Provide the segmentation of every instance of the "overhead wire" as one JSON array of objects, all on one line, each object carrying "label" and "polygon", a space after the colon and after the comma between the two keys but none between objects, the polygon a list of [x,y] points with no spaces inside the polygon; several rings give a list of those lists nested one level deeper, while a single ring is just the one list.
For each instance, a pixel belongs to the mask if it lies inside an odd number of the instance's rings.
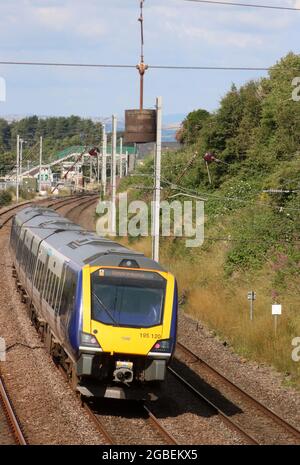
[{"label": "overhead wire", "polygon": [[[148,69],[167,70],[186,70],[231,71],[268,71],[272,69],[277,69],[272,66],[216,66],[194,65],[160,65],[162,64],[153,65],[149,64]],[[34,66],[49,67],[57,67],[100,68],[115,68],[119,69],[126,68],[136,69],[136,65],[122,64],[111,64],[89,63],[46,62],[20,61],[0,61],[0,65]],[[294,66],[285,66],[285,70],[295,70],[299,71],[300,67]]]},{"label": "overhead wire", "polygon": [[283,11],[300,11],[300,8],[296,7],[291,7],[280,5],[276,6],[276,5],[251,3],[238,2],[214,0],[185,0],[183,1],[189,2],[205,4],[218,5],[225,6],[238,7],[242,7],[260,9],[276,10]]}]

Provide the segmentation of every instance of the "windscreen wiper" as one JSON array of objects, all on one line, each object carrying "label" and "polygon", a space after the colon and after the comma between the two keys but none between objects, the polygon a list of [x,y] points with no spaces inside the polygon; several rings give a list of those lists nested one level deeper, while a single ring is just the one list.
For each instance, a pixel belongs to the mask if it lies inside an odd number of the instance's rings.
[{"label": "windscreen wiper", "polygon": [[116,326],[120,326],[120,324],[115,319],[112,315],[111,310],[107,308],[105,304],[102,301],[97,295],[95,292],[92,292],[92,294],[97,300],[101,306],[105,311],[111,319],[115,324]]}]

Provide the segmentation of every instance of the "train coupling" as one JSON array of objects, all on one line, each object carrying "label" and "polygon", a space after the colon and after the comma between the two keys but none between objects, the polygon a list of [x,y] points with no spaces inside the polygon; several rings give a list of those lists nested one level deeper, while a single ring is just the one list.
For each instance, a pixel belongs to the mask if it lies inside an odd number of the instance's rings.
[{"label": "train coupling", "polygon": [[116,361],[116,367],[113,373],[113,381],[120,383],[122,383],[127,384],[127,385],[133,381],[133,362],[123,361]]}]

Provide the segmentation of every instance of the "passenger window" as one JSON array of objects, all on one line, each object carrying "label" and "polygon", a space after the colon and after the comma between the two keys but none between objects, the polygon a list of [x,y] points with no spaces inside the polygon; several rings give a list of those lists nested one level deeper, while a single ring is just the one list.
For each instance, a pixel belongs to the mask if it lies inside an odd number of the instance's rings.
[{"label": "passenger window", "polygon": [[48,268],[46,275],[46,280],[44,280],[45,285],[44,285],[42,289],[43,291],[43,296],[46,301],[47,301],[47,295],[50,283],[49,280],[50,271]]},{"label": "passenger window", "polygon": [[71,270],[67,270],[66,275],[61,302],[60,308],[59,312],[61,316],[68,313],[73,310],[75,302],[75,298],[77,282],[77,275]]}]

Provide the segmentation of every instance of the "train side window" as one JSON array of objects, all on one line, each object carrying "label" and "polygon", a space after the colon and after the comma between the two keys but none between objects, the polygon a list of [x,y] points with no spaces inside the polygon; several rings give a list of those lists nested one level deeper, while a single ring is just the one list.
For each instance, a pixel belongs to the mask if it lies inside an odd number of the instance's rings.
[{"label": "train side window", "polygon": [[27,249],[28,251],[26,244],[23,244],[22,251],[20,259],[20,264],[23,269],[25,269],[25,266],[27,254]]},{"label": "train side window", "polygon": [[77,275],[72,270],[68,269],[67,269],[66,273],[66,277],[63,290],[59,313],[61,315],[67,314],[69,312],[73,310],[75,302],[76,293],[77,279]]},{"label": "train side window", "polygon": [[58,284],[59,280],[57,276],[55,275],[54,279],[54,283],[52,291],[52,295],[51,304],[50,304],[53,309],[55,309],[56,297],[58,288]]},{"label": "train side window", "polygon": [[38,260],[37,267],[34,279],[34,285],[36,289],[37,287],[37,286],[39,275],[40,267],[41,263],[40,260]]},{"label": "train side window", "polygon": [[24,255],[23,257],[25,244],[26,231],[25,231],[22,238],[19,239],[18,250],[17,254],[17,258],[21,265],[22,267],[23,263]]},{"label": "train side window", "polygon": [[24,264],[24,269],[26,273],[27,271],[27,275],[28,277],[29,266],[30,268],[31,256],[31,252],[27,245],[26,248],[26,258]]},{"label": "train side window", "polygon": [[40,288],[40,283],[41,273],[42,263],[39,259],[38,261],[38,268],[36,276],[36,289],[39,290]]},{"label": "train side window", "polygon": [[40,289],[41,274],[42,268],[42,263],[40,259],[38,262],[38,266],[36,282],[36,287],[39,291]]},{"label": "train side window", "polygon": [[46,291],[45,292],[45,299],[49,304],[49,299],[51,291],[52,281],[52,273],[49,269],[47,272],[46,284],[45,287]]},{"label": "train side window", "polygon": [[46,280],[44,280],[45,285],[44,285],[42,289],[44,301],[45,299],[47,302],[47,294],[49,287],[50,283],[49,274],[50,276],[50,271],[48,268],[46,275]]},{"label": "train side window", "polygon": [[42,263],[41,271],[41,275],[40,279],[39,288],[40,293],[42,294],[44,289],[45,278],[46,272],[45,267],[45,263]]},{"label": "train side window", "polygon": [[60,280],[58,276],[56,278],[56,289],[53,305],[54,310],[56,310],[58,298],[59,298],[59,288]]},{"label": "train side window", "polygon": [[47,300],[50,306],[52,307],[53,296],[55,281],[55,276],[53,272],[51,270],[50,275],[50,284],[48,294],[48,300]]},{"label": "train side window", "polygon": [[33,253],[32,268],[31,273],[32,281],[34,276],[35,276],[35,272],[37,260],[37,256]]},{"label": "train side window", "polygon": [[49,305],[50,305],[51,297],[53,282],[53,275],[52,271],[49,271],[49,283],[47,291],[47,299],[46,299]]},{"label": "train side window", "polygon": [[47,300],[47,295],[50,283],[50,279],[49,274],[50,276],[50,271],[51,270],[47,269],[45,282],[43,290],[43,296],[44,300],[48,301]]},{"label": "train side window", "polygon": [[19,261],[22,247],[23,243],[23,242],[19,236],[19,240],[18,241],[16,255],[17,261]]},{"label": "train side window", "polygon": [[66,265],[64,264],[62,269],[61,274],[59,281],[59,286],[58,291],[56,304],[55,308],[55,312],[58,313],[60,310],[62,298],[63,291],[64,287],[66,272]]},{"label": "train side window", "polygon": [[31,249],[30,254],[30,258],[28,268],[28,274],[29,280],[32,280],[34,267],[34,258],[35,258],[33,253]]}]

